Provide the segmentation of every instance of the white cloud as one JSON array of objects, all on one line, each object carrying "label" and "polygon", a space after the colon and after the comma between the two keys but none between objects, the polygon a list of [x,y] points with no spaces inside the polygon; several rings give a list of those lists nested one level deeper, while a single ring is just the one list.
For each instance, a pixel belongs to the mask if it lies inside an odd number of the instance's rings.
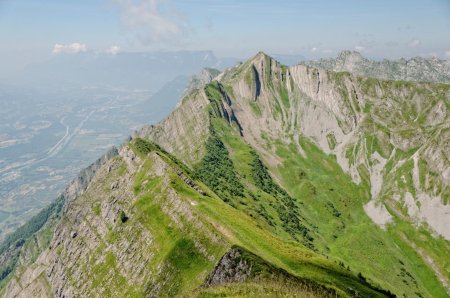
[{"label": "white cloud", "polygon": [[121,9],[122,18],[125,24],[136,31],[143,42],[148,44],[156,42],[173,42],[177,40],[185,31],[180,21],[181,17],[175,10],[169,0],[114,0],[114,2],[118,4]]},{"label": "white cloud", "polygon": [[322,53],[328,54],[332,53],[332,50],[330,49],[325,49],[321,51],[323,52]]},{"label": "white cloud", "polygon": [[445,56],[450,58],[450,50],[449,50],[445,52]]},{"label": "white cloud", "polygon": [[353,48],[357,51],[362,52],[366,50],[366,47],[359,45],[357,45]]},{"label": "white cloud", "polygon": [[53,54],[58,54],[65,53],[74,54],[87,51],[87,46],[84,44],[77,43],[74,43],[70,44],[65,44],[67,45],[59,44],[55,44],[52,51]]},{"label": "white cloud", "polygon": [[106,50],[105,49],[105,53],[109,54],[114,55],[118,54],[120,51],[121,50],[119,46],[115,45],[112,46]]},{"label": "white cloud", "polygon": [[407,46],[411,48],[415,48],[419,46],[421,43],[421,41],[417,39],[415,39],[411,40],[411,41],[407,43]]},{"label": "white cloud", "polygon": [[314,47],[309,50],[314,53],[315,52],[318,50],[317,47]]}]

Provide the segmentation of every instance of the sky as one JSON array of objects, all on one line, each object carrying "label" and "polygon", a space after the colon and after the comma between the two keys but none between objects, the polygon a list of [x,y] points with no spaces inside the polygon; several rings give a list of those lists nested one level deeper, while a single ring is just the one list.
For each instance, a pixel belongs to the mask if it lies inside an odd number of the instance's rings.
[{"label": "sky", "polygon": [[314,58],[334,56],[341,50],[356,50],[370,58],[393,58],[419,56],[435,56],[450,59],[450,0],[280,0],[276,1],[262,0],[91,0],[0,0],[0,64],[20,65],[30,63],[63,53],[75,54],[88,51],[115,54],[120,52],[139,51],[211,50],[220,57],[249,57],[259,51],[264,51],[270,54],[301,55],[307,58]]}]

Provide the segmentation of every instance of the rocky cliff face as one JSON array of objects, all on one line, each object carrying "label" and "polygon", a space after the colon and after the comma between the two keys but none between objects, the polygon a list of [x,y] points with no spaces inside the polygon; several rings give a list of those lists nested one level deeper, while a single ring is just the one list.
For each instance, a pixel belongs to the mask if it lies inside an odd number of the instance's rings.
[{"label": "rocky cliff face", "polygon": [[[47,249],[44,244],[37,255],[20,264],[3,292],[6,297],[148,296],[153,297],[185,295],[198,296],[222,293],[256,295],[260,292],[248,287],[250,283],[283,295],[307,293],[313,297],[334,295],[371,297],[396,295],[401,296],[437,297],[449,294],[450,264],[444,253],[449,250],[448,219],[449,177],[450,85],[391,81],[357,77],[348,73],[337,73],[302,65],[286,67],[262,52],[255,57],[220,74],[210,83],[190,91],[171,115],[159,124],[145,127],[121,148],[118,156],[107,158],[69,190],[71,198],[50,234]],[[27,256],[31,250],[24,248],[20,255]]]},{"label": "rocky cliff face", "polygon": [[87,188],[99,169],[105,165],[108,161],[118,155],[119,153],[117,148],[113,147],[105,154],[98,159],[93,163],[86,168],[80,171],[78,175],[69,185],[64,191],[62,195],[65,201],[69,202],[74,199],[79,195],[83,193]]},{"label": "rocky cliff face", "polygon": [[[190,202],[179,196],[171,186],[170,177],[173,173],[172,166],[155,153],[145,156],[138,156],[126,145],[121,150],[119,156],[109,160],[101,166],[85,192],[69,202],[62,218],[56,227],[49,247],[45,249],[32,266],[21,269],[6,289],[6,297],[42,297],[117,296],[144,295],[154,297],[177,292],[177,288],[182,281],[177,279],[177,267],[175,262],[186,262],[191,257],[207,267],[212,265],[225,243],[221,238],[210,230],[191,210]],[[145,194],[151,202],[145,202],[137,195],[140,187],[153,190]],[[157,212],[151,212],[151,218],[146,218],[153,207],[160,199]],[[136,185],[136,176],[140,176],[141,185]],[[195,271],[200,277],[206,273],[202,271]],[[172,257],[168,259],[163,257],[171,253]],[[167,236],[163,231],[170,231]]]},{"label": "rocky cliff face", "polygon": [[151,139],[159,144],[169,152],[174,153],[183,161],[191,165],[200,159],[204,150],[203,145],[207,138],[209,127],[209,119],[207,109],[209,102],[207,98],[201,90],[194,90],[184,98],[179,108],[159,124],[142,128],[137,135]]},{"label": "rocky cliff face", "polygon": [[185,91],[185,95],[187,95],[192,91],[196,89],[200,89],[204,86],[209,83],[216,77],[220,74],[220,71],[216,69],[210,68],[204,68],[200,73],[196,75],[191,78]]},{"label": "rocky cliff face", "polygon": [[450,61],[436,58],[427,58],[417,57],[409,59],[372,61],[363,57],[360,53],[352,51],[342,51],[336,58],[322,59],[315,61],[307,61],[301,62],[301,64],[317,68],[341,72],[342,71],[348,71],[358,76],[371,77],[382,79],[395,80],[420,81],[450,83]]},{"label": "rocky cliff face", "polygon": [[46,250],[51,238],[53,232],[60,219],[61,215],[69,202],[75,199],[84,192],[99,169],[108,162],[112,158],[118,154],[118,150],[114,147],[89,166],[81,171],[75,179],[71,182],[60,196],[48,207],[43,210],[34,217],[29,222],[7,237],[5,241],[2,243],[0,257],[1,283],[5,281],[16,266],[27,266],[32,264],[40,254]]},{"label": "rocky cliff face", "polygon": [[[302,135],[308,137],[326,153],[334,154],[343,170],[349,174],[355,183],[362,183],[362,167],[368,174],[372,200],[383,199],[393,208],[399,200],[394,198],[407,196],[411,193],[417,193],[414,200],[424,208],[407,212],[414,215],[414,222],[427,224],[437,233],[450,240],[449,230],[443,227],[450,225],[448,215],[450,211],[446,197],[450,197],[449,186],[450,165],[448,148],[450,121],[449,109],[450,89],[448,85],[436,85],[428,83],[414,83],[375,80],[355,77],[349,74],[324,71],[300,65],[287,68],[265,55],[259,54],[254,59],[221,77],[219,81],[225,85],[229,84],[231,101],[228,105],[242,128],[243,136],[249,144],[264,151],[261,145],[267,136],[297,145],[300,155],[302,150],[297,141]],[[272,152],[266,152],[268,163],[277,164]],[[379,222],[378,215],[368,212],[375,222]],[[385,222],[392,218],[384,212]]]},{"label": "rocky cliff face", "polygon": [[207,278],[205,282],[205,286],[209,286],[237,282],[243,282],[249,279],[254,274],[253,269],[253,264],[242,258],[242,251],[237,248],[233,248],[223,256]]}]

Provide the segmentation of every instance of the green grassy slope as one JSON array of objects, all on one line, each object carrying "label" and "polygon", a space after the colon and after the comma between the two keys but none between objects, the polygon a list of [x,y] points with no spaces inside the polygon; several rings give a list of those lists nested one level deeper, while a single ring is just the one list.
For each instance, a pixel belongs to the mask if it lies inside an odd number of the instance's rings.
[{"label": "green grassy slope", "polygon": [[[344,173],[333,155],[327,155],[306,138],[299,138],[299,144],[306,156],[300,155],[293,137],[289,143],[265,136],[265,149],[273,154],[281,164],[270,169],[271,174],[278,180],[287,192],[288,200],[294,198],[288,208],[281,208],[284,195],[275,189],[262,185],[255,168],[255,159],[260,160],[255,150],[240,137],[235,125],[227,123],[219,114],[217,101],[224,96],[213,92],[221,87],[216,84],[207,86],[207,94],[211,97],[215,107],[212,119],[212,126],[215,133],[225,145],[236,168],[241,183],[246,186],[242,195],[223,199],[237,209],[241,210],[256,220],[261,227],[288,241],[296,241],[319,253],[330,257],[343,267],[357,274],[363,279],[395,293],[400,296],[415,297],[447,297],[447,292],[430,266],[419,252],[410,246],[415,243],[435,259],[441,261],[435,265],[448,275],[448,261],[442,252],[448,250],[448,242],[434,238],[424,229],[418,231],[401,218],[397,217],[394,225],[390,225],[386,232],[373,223],[363,210],[363,205],[370,201],[370,185],[368,179],[362,174],[363,182],[357,186],[348,174]],[[375,137],[372,144],[378,145],[369,150],[368,155],[375,151],[383,152]],[[289,230],[289,218],[298,223]]]},{"label": "green grassy slope", "polygon": [[[252,169],[253,149],[248,145],[229,127],[221,120],[216,120],[215,126],[231,153],[230,155],[242,181],[246,184],[246,195],[236,203],[236,208],[242,210],[252,217],[266,230],[271,231],[286,241],[297,241],[308,246],[320,254],[328,256],[344,270],[348,270],[373,284],[390,290],[400,296],[406,295],[408,297],[424,295],[428,297],[446,297],[446,291],[433,272],[412,249],[408,247],[401,236],[403,232],[391,229],[386,232],[377,227],[367,216],[362,207],[370,198],[370,187],[365,183],[358,186],[352,182],[350,177],[342,171],[333,156],[328,156],[306,139],[300,139],[300,143],[306,154],[306,159],[298,154],[297,146],[284,144],[279,141],[274,141],[269,146],[275,148],[277,156],[283,161],[279,167],[271,169],[275,176],[280,178],[283,186],[297,202],[299,215],[310,230],[309,234],[315,239],[295,239],[285,232],[273,206],[276,199],[255,186],[252,180]],[[258,213],[262,206],[268,212]],[[415,235],[412,230],[407,230],[410,236]]]},{"label": "green grassy slope", "polygon": [[[87,190],[68,206],[68,213],[64,214],[47,252],[61,263],[66,287],[72,287],[81,296],[120,296],[133,297],[152,296],[163,297],[186,296],[210,297],[231,295],[252,296],[267,290],[280,295],[297,295],[314,297],[343,296],[384,297],[386,293],[324,256],[301,244],[302,240],[287,233],[282,223],[273,222],[273,229],[267,229],[261,225],[268,223],[262,216],[252,214],[252,205],[245,209],[230,205],[233,201],[223,200],[227,193],[219,192],[220,196],[211,190],[200,180],[195,180],[197,169],[193,172],[172,156],[157,146],[141,139],[134,139],[127,145],[137,154],[136,171],[120,157],[115,157],[94,179]],[[245,258],[261,274],[240,284],[201,287],[221,256],[233,247],[239,247],[246,251]],[[45,270],[45,261],[28,267],[22,267],[17,270],[14,281],[29,282],[27,270]],[[233,160],[237,150],[232,153],[222,147],[219,151],[230,159],[222,166],[241,178]],[[245,186],[242,194],[237,194],[237,198],[248,199],[251,180],[241,179]],[[128,176],[132,179],[126,188],[109,187],[117,181],[126,181]],[[38,284],[50,284],[45,274],[31,282],[34,287]],[[247,147],[253,161],[256,153]],[[217,133],[216,140],[220,140],[223,131]],[[261,201],[271,196],[267,193],[261,197]],[[68,238],[57,238],[66,233]],[[217,150],[217,148],[208,146],[208,150]],[[208,162],[219,162],[216,158]],[[272,196],[274,202],[278,199]]]},{"label": "green grassy slope", "polygon": [[[207,196],[203,196],[185,184],[177,176],[171,175],[171,185],[180,197],[189,201],[196,215],[206,222],[225,238],[229,246],[238,245],[257,255],[270,264],[277,267],[282,268],[294,276],[306,279],[335,290],[342,295],[347,295],[356,291],[364,295],[373,296],[383,296],[380,292],[363,282],[353,273],[302,245],[294,241],[287,241],[283,238],[261,227],[250,214],[228,205],[220,198],[204,186]],[[180,291],[191,291],[191,287],[200,286],[199,273],[206,268],[211,268],[209,263],[198,259],[184,260],[183,255],[172,258],[176,263],[173,268],[177,268],[177,280],[186,281]],[[159,230],[158,235],[170,243],[169,247],[161,248],[160,251],[167,252],[174,241],[177,242],[177,233],[171,230],[167,232],[168,223],[158,216],[156,211],[158,207],[149,208],[147,217],[139,217],[134,220],[148,222],[152,218],[149,228],[153,230]],[[145,206],[151,204],[149,198],[163,196],[157,183],[149,181],[145,189],[139,188],[144,197],[138,201]],[[166,153],[158,153],[171,163],[174,158],[169,158]],[[141,171],[152,171],[146,165]],[[223,248],[217,248],[218,252],[223,252]],[[198,185],[202,185],[202,181],[198,181]],[[139,182],[139,173],[136,177]],[[206,244],[209,248],[212,243]]]},{"label": "green grassy slope", "polygon": [[[208,290],[197,292],[218,259],[232,246],[237,245],[253,253],[271,266],[282,269],[294,277],[307,280],[310,287],[308,291],[314,293],[313,286],[324,287],[321,293],[327,293],[326,287],[342,296],[358,293],[364,296],[383,296],[380,292],[334,262],[293,241],[288,241],[261,227],[250,215],[227,204],[200,181],[196,182],[206,195],[203,195],[188,185],[180,178],[180,173],[192,179],[190,171],[174,158],[156,146],[140,139],[135,139],[129,145],[142,160],[142,164],[134,175],[133,191],[137,199],[130,205],[123,205],[123,211],[127,220],[109,228],[109,232],[94,249],[90,250],[87,257],[80,260],[75,266],[81,268],[86,275],[84,279],[92,281],[86,293],[99,293],[103,295],[122,295],[133,297],[150,295],[165,296],[189,295],[196,293],[201,296],[213,294],[217,291],[235,291],[249,293],[251,285],[233,286],[233,290],[228,288]],[[144,282],[140,284],[132,284],[127,281],[123,266],[116,251],[111,247],[119,247],[124,242],[124,238],[140,240],[140,235],[147,230],[153,235],[151,245],[144,249],[152,256],[151,261],[146,265]],[[93,213],[98,213],[96,207],[102,198],[92,196],[104,185],[109,185],[123,170],[123,161],[117,160],[116,170],[95,183],[77,204],[91,204]],[[151,176],[160,165],[159,159],[163,160],[168,167],[162,176]],[[273,289],[282,288],[284,283],[274,280]],[[62,258],[67,258],[65,247],[59,251]],[[71,281],[70,271],[77,270],[72,267],[65,271]],[[107,281],[109,286],[99,291],[99,287]],[[174,197],[173,190],[176,194],[176,201],[171,201]],[[224,167],[234,167],[231,162]],[[206,256],[201,246],[208,250]],[[296,291],[308,290],[301,287]],[[217,237],[225,241],[213,240]],[[253,286],[259,282],[253,281]]]}]

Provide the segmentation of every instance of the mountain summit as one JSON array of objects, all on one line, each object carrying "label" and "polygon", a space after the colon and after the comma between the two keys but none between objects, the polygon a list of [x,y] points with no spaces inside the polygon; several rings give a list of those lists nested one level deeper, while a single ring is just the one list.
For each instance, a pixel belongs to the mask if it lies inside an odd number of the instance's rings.
[{"label": "mountain summit", "polygon": [[33,228],[11,236],[1,249],[3,296],[8,297],[73,297],[77,296],[128,297],[227,297],[231,296],[356,297],[445,297],[450,293],[448,249],[449,239],[450,156],[448,152],[450,131],[450,85],[383,80],[355,76],[347,72],[335,72],[302,65],[288,67],[261,52],[254,57],[223,72],[188,90],[177,109],[159,124],[144,127],[118,149],[98,161],[73,183],[58,201],[34,220]]}]

